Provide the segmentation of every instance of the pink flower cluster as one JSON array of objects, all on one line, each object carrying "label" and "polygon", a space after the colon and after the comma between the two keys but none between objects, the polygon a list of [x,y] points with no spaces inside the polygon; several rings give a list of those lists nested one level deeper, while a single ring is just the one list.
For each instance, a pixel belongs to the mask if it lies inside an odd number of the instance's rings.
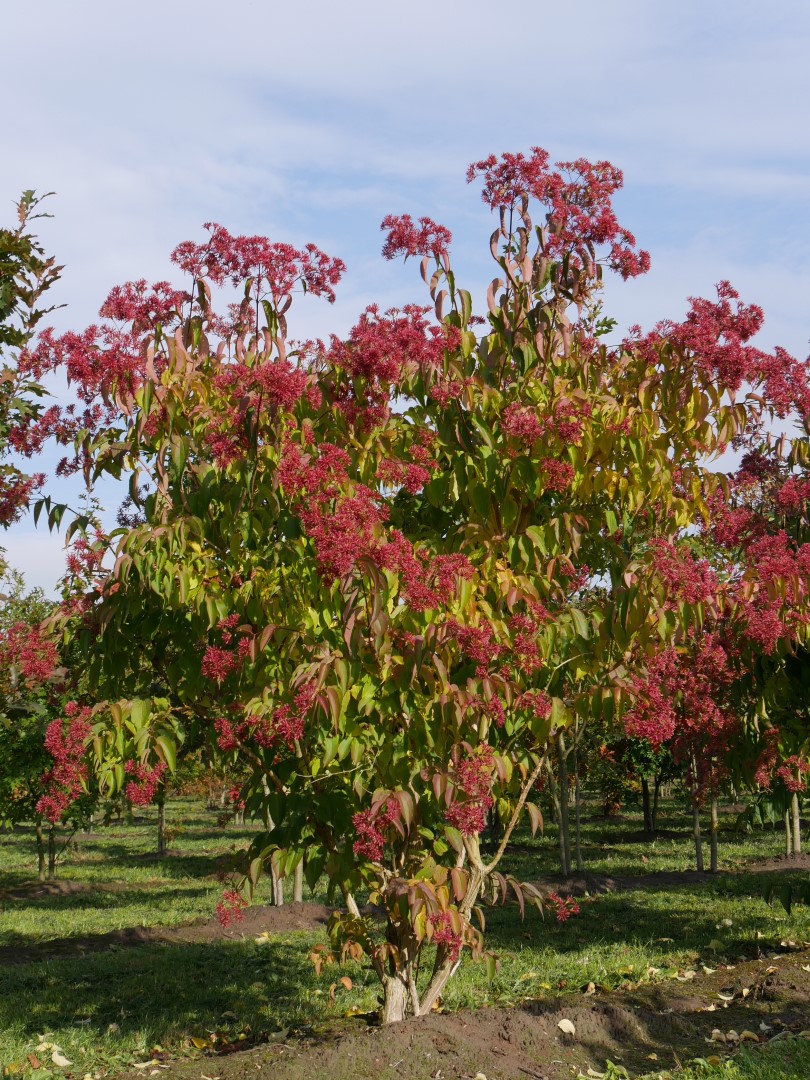
[{"label": "pink flower cluster", "polygon": [[665,587],[666,599],[665,603],[666,607],[675,607],[678,602],[696,604],[709,602],[714,596],[717,589],[717,577],[705,559],[695,560],[687,546],[683,545],[678,549],[673,543],[662,538],[655,538],[650,543],[653,569]]},{"label": "pink flower cluster", "polygon": [[573,467],[569,462],[547,457],[540,458],[540,465],[545,476],[545,486],[548,491],[563,492],[573,483],[575,472]]},{"label": "pink flower cluster", "polygon": [[432,256],[437,259],[446,258],[452,238],[451,231],[427,217],[420,217],[417,226],[409,214],[402,215],[387,215],[383,220],[380,227],[388,232],[382,251],[383,257],[390,260],[401,254],[406,258],[410,256]]},{"label": "pink flower cluster", "polygon": [[494,760],[492,748],[486,743],[481,743],[476,749],[457,764],[455,771],[455,780],[459,793],[445,812],[445,820],[464,836],[472,836],[480,833],[486,825],[487,813],[493,802],[492,793]]},{"label": "pink flower cluster", "polygon": [[591,271],[594,248],[607,247],[606,263],[626,279],[646,272],[651,264],[647,251],[637,251],[635,237],[619,225],[611,201],[624,182],[622,172],[607,161],[589,162],[584,159],[556,163],[556,170],[549,168],[549,154],[540,147],[533,147],[528,157],[521,153],[505,153],[499,159],[494,155],[470,165],[467,172],[467,182],[483,177],[482,199],[492,208],[512,208],[525,200],[535,199],[546,205],[550,236],[547,246],[547,255],[558,259],[568,252],[583,266]]},{"label": "pink flower cluster", "polygon": [[571,917],[580,914],[580,905],[571,897],[562,897],[557,893],[553,891],[547,894],[546,901],[555,913],[556,918],[559,923],[564,923]]},{"label": "pink flower cluster", "polygon": [[216,914],[221,925],[226,928],[234,922],[242,921],[244,917],[242,909],[248,906],[247,902],[239,892],[233,889],[226,889],[223,893],[222,900],[216,904]]},{"label": "pink flower cluster", "polygon": [[776,769],[775,776],[782,781],[786,789],[791,792],[804,792],[807,787],[807,777],[810,772],[810,762],[796,754],[787,758],[780,767]]},{"label": "pink flower cluster", "polygon": [[628,735],[648,739],[655,748],[668,741],[676,759],[688,761],[694,754],[699,771],[691,780],[697,787],[718,782],[719,774],[714,762],[727,758],[729,741],[740,724],[727,690],[736,678],[729,649],[716,633],[691,632],[679,651],[669,645],[647,658],[645,676],[636,675],[631,680],[635,701],[624,717],[624,727]]},{"label": "pink flower cluster", "polygon": [[684,323],[662,322],[649,334],[633,343],[655,363],[659,349],[666,345],[670,355],[689,357],[696,365],[734,396],[745,383],[762,388],[765,401],[783,418],[794,408],[802,418],[810,415],[810,368],[807,361],[799,362],[779,346],[771,355],[747,343],[762,327],[763,313],[759,306],[741,304],[737,291],[726,280],[717,284],[717,302],[701,298],[690,298],[690,308]]},{"label": "pink flower cluster", "polygon": [[324,296],[331,304],[335,298],[334,289],[346,268],[342,260],[330,257],[311,244],[299,250],[286,243],[273,243],[261,236],[233,236],[222,225],[207,223],[203,226],[211,235],[207,244],[198,244],[188,241],[177,246],[172,253],[171,261],[195,279],[206,278],[218,286],[228,282],[237,286],[252,278],[254,295],[269,294],[276,303],[289,296],[297,284],[313,296]]},{"label": "pink flower cluster", "polygon": [[59,663],[59,654],[54,640],[45,634],[40,626],[30,626],[24,622],[18,621],[0,633],[0,658],[3,664],[15,667],[30,686],[43,683],[52,676]]},{"label": "pink flower cluster", "polygon": [[92,711],[88,708],[81,709],[74,703],[70,703],[65,708],[66,720],[56,719],[49,724],[45,736],[45,748],[54,760],[54,765],[44,773],[42,779],[46,792],[37,803],[37,812],[53,823],[60,821],[67,810],[81,796],[84,781],[87,775],[87,765],[83,760],[92,729],[88,719]]},{"label": "pink flower cluster", "polygon": [[33,493],[44,485],[46,478],[44,474],[38,474],[28,477],[14,470],[10,472],[0,472],[0,526],[6,527],[14,523],[27,508]]},{"label": "pink flower cluster", "polygon": [[525,692],[518,697],[515,703],[516,708],[525,710],[538,719],[545,720],[551,715],[552,707],[552,701],[547,692],[540,690],[531,690]]},{"label": "pink flower cluster", "polygon": [[377,807],[356,813],[352,820],[357,836],[353,844],[354,853],[373,862],[380,862],[383,857],[388,831],[400,823],[401,807],[395,796],[391,795]]},{"label": "pink flower cluster", "polygon": [[158,762],[152,769],[133,760],[129,760],[125,764],[124,768],[126,775],[132,777],[125,787],[125,795],[129,802],[137,806],[146,806],[152,803],[156,792],[167,769],[166,763],[162,761]]},{"label": "pink flower cluster", "polygon": [[451,964],[457,962],[462,946],[462,939],[460,934],[454,929],[452,917],[448,911],[439,911],[431,914],[429,920],[433,929],[432,937],[433,943],[446,949],[447,958]]},{"label": "pink flower cluster", "polygon": [[345,341],[333,336],[324,360],[336,371],[338,389],[335,400],[350,422],[366,430],[383,425],[389,417],[391,397],[396,395],[404,376],[419,371],[425,374],[433,373],[441,369],[445,350],[453,347],[448,328],[429,324],[426,317],[428,308],[408,304],[403,309],[393,308],[381,313],[377,305],[370,305],[363,314]]},{"label": "pink flower cluster", "polygon": [[451,618],[445,624],[448,636],[456,640],[465,657],[475,662],[476,666],[476,675],[483,677],[487,675],[490,664],[497,660],[503,650],[495,640],[491,626],[485,622],[476,627],[470,626],[463,626]]}]

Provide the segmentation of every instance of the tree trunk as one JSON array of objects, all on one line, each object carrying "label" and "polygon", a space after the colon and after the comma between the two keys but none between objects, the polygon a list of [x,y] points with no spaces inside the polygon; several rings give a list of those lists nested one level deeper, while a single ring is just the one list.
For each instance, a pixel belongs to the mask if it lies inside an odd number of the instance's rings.
[{"label": "tree trunk", "polygon": [[647,777],[643,776],[641,781],[642,799],[643,808],[644,830],[646,836],[652,836],[654,832],[652,820],[652,815],[649,783]]},{"label": "tree trunk", "polygon": [[283,880],[277,872],[271,859],[270,871],[271,873],[272,897],[273,906],[280,907],[284,905],[284,885]]},{"label": "tree trunk", "polygon": [[36,844],[38,867],[38,878],[39,882],[44,882],[46,878],[45,863],[45,841],[41,821],[37,821],[35,833],[36,837]]},{"label": "tree trunk", "polygon": [[298,903],[303,902],[304,869],[303,859],[296,866],[294,874],[293,897],[293,902]]},{"label": "tree trunk", "polygon": [[574,787],[575,809],[575,852],[576,868],[578,873],[582,873],[584,869],[581,847],[581,788],[579,770],[578,751],[575,743],[574,754]]},{"label": "tree trunk", "polygon": [[400,1022],[406,1019],[408,1003],[408,988],[405,979],[401,975],[387,976],[383,977],[383,986],[384,998],[381,1016],[381,1021],[383,1025]]},{"label": "tree trunk", "polygon": [[717,795],[713,792],[712,794],[710,808],[710,871],[716,874],[718,867],[718,852],[717,848],[718,834],[718,802]]},{"label": "tree trunk", "polygon": [[791,806],[792,814],[793,836],[793,854],[796,858],[801,855],[801,829],[799,799],[798,793],[794,792],[792,798]]},{"label": "tree trunk", "polygon": [[558,738],[559,786],[559,800],[561,862],[563,875],[567,878],[571,876],[571,853],[569,815],[569,781],[567,763],[567,754],[563,732],[559,731]]},{"label": "tree trunk", "polygon": [[165,790],[161,784],[157,798],[158,817],[157,828],[157,853],[159,857],[165,857],[167,853],[166,832],[165,795]]},{"label": "tree trunk", "polygon": [[660,775],[656,775],[654,784],[653,801],[651,815],[651,820],[652,832],[654,836],[657,831],[657,818],[659,806],[659,799],[661,787],[661,779]]},{"label": "tree trunk", "polygon": [[696,869],[702,872],[704,869],[701,828],[700,821],[700,812],[699,807],[694,806],[692,811],[693,815],[693,832],[695,845],[696,865]]},{"label": "tree trunk", "polygon": [[784,818],[785,826],[785,853],[787,857],[791,857],[793,854],[793,849],[791,831],[791,819],[790,810],[785,810]]},{"label": "tree trunk", "polygon": [[56,845],[55,826],[51,825],[48,832],[48,881],[51,882],[55,881],[56,855]]}]

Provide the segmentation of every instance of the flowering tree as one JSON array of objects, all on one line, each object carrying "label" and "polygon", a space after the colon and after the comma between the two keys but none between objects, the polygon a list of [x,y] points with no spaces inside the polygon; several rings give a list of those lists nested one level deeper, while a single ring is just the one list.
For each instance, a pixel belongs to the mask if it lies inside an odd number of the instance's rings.
[{"label": "flowering tree", "polygon": [[[187,288],[138,281],[113,290],[100,311],[102,322],[81,334],[44,334],[25,358],[31,375],[66,370],[84,405],[74,467],[129,479],[131,505],[112,539],[116,563],[65,610],[66,630],[86,651],[88,677],[101,695],[116,702],[95,709],[95,753],[109,783],[124,783],[128,746],[137,748],[138,783],[149,784],[175,745],[169,723],[201,730],[250,771],[240,797],[268,826],[252,850],[249,886],[268,861],[282,877],[302,862],[311,883],[322,875],[348,898],[361,886],[386,913],[383,930],[352,907],[331,921],[331,949],[316,950],[319,966],[340,953],[368,958],[382,985],[385,1021],[429,1012],[467,950],[484,954],[482,897],[528,901],[565,919],[571,907],[501,874],[500,862],[520,817],[542,824],[531,795],[550,754],[567,759],[566,729],[577,720],[618,715],[631,684],[630,665],[688,622],[684,606],[651,603],[644,568],[651,537],[673,536],[698,520],[717,485],[704,462],[751,422],[756,407],[734,398],[737,368],[727,380],[722,321],[691,336],[669,325],[609,347],[602,341],[615,324],[602,315],[599,293],[605,267],[627,278],[646,271],[650,260],[616,219],[611,202],[623,179],[613,165],[580,160],[552,166],[544,150],[478,161],[468,173],[498,217],[490,248],[498,268],[481,318],[450,266],[450,232],[427,218],[387,217],[384,256],[418,257],[434,308],[366,309],[346,340],[291,342],[286,321],[295,289],[331,300],[344,266],[311,246],[300,250],[208,225],[208,242],[180,244],[171,260],[186,276]],[[479,838],[493,806],[506,826],[496,851],[486,858]],[[215,289],[239,285],[243,299],[223,313],[215,307]],[[71,428],[53,413],[46,423],[66,442]],[[231,891],[221,913],[238,917],[242,897]]]},{"label": "flowering tree", "polygon": [[43,294],[58,280],[62,267],[56,265],[55,259],[46,255],[29,228],[31,221],[47,215],[36,211],[44,197],[37,197],[33,191],[25,191],[17,205],[18,223],[15,229],[0,228],[0,525],[7,528],[26,509],[32,494],[44,481],[44,474],[28,476],[6,459],[11,451],[25,451],[25,433],[30,425],[39,423],[43,411],[37,400],[44,395],[43,387],[15,363],[16,353],[30,341],[40,320],[54,308],[38,308]]}]

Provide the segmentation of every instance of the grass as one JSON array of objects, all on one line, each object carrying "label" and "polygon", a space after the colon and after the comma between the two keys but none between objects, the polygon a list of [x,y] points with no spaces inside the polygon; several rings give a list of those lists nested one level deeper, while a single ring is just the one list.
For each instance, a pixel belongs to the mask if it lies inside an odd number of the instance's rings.
[{"label": "grass", "polygon": [[[743,1050],[731,1060],[718,1063],[703,1059],[690,1063],[685,1069],[674,1074],[668,1071],[651,1073],[639,1080],[806,1080],[810,1075],[810,1041],[798,1037],[769,1043],[755,1050]],[[614,1074],[616,1080],[620,1080],[621,1073]],[[615,1080],[608,1075],[605,1080]]]},{"label": "grass", "polygon": [[[203,944],[155,944],[68,956],[3,969],[0,993],[0,1064],[25,1066],[31,1053],[48,1066],[53,1049],[37,1050],[43,1043],[54,1044],[72,1063],[72,1075],[117,1069],[142,1060],[156,1045],[171,1054],[196,1053],[190,1040],[209,1041],[212,1031],[227,1039],[334,1024],[349,1010],[364,1012],[377,1007],[377,986],[362,967],[351,963],[316,976],[307,958],[312,947],[326,938],[321,931],[276,935],[266,940],[219,940]],[[488,946],[498,954],[502,966],[491,983],[480,965],[465,962],[444,997],[447,1009],[499,1005],[594,986],[607,989],[736,960],[783,938],[810,939],[810,909],[796,907],[791,917],[761,900],[762,875],[743,873],[707,884],[640,886],[584,899],[580,916],[561,926],[529,913],[522,923],[514,906],[488,911]],[[248,845],[253,829],[216,828],[213,816],[191,800],[176,800],[168,810],[179,854],[162,860],[152,854],[156,821],[148,812],[130,826],[107,826],[65,852],[58,876],[87,885],[86,891],[6,901],[0,916],[0,947],[40,944],[135,926],[169,926],[211,916],[222,887],[214,875]],[[588,819],[582,832],[588,871],[616,876],[689,868],[692,859],[686,811],[668,803],[660,827],[676,835],[659,842],[639,840],[639,816],[614,821]],[[519,837],[505,870],[527,880],[557,870],[554,829],[544,838]],[[0,838],[0,882],[9,889],[31,879],[35,863],[31,833],[20,831]],[[771,833],[744,836],[722,833],[721,864],[735,868],[780,852],[780,838]],[[693,1072],[694,1077],[767,1078],[768,1072]],[[738,1056],[733,1068],[748,1069],[748,1058],[764,1063],[760,1053]],[[352,980],[351,991],[339,985],[343,974]],[[779,880],[798,876],[786,870]]]}]

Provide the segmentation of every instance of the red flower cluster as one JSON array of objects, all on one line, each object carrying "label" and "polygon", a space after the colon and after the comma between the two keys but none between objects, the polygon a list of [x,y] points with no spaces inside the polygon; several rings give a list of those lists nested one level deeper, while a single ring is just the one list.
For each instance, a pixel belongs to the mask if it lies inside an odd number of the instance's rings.
[{"label": "red flower cluster", "polygon": [[503,651],[501,646],[496,643],[491,626],[487,622],[477,627],[463,626],[451,619],[447,621],[445,625],[449,636],[457,641],[461,650],[466,657],[476,663],[476,675],[483,678],[487,674],[490,663],[496,661]]},{"label": "red flower cluster", "polygon": [[29,685],[42,683],[52,676],[59,663],[59,655],[54,641],[45,634],[39,626],[30,626],[24,622],[18,621],[0,633],[0,657],[4,665],[14,666]]},{"label": "red flower cluster", "polygon": [[456,784],[461,793],[448,808],[445,813],[445,820],[464,836],[470,836],[480,833],[486,825],[487,813],[493,802],[491,791],[493,780],[493,750],[487,743],[481,743],[472,754],[462,759],[456,767]]},{"label": "red flower cluster", "polygon": [[432,941],[438,946],[444,946],[447,952],[447,958],[451,964],[455,963],[459,957],[462,945],[461,935],[454,929],[452,917],[448,911],[439,911],[432,914],[429,919],[433,928]]},{"label": "red flower cluster", "polygon": [[218,286],[229,282],[236,286],[252,278],[254,295],[269,294],[277,302],[289,296],[299,282],[307,293],[317,296],[325,296],[330,303],[335,299],[334,289],[346,268],[342,260],[330,257],[311,244],[300,250],[288,244],[271,242],[262,236],[234,236],[217,223],[207,223],[203,226],[211,235],[207,244],[197,244],[186,240],[172,251],[171,261],[195,279],[206,278]]},{"label": "red flower cluster", "polygon": [[572,916],[577,916],[580,912],[580,905],[571,897],[562,897],[554,891],[547,893],[546,902],[553,908],[558,923],[564,923]]},{"label": "red flower cluster", "polygon": [[540,465],[545,475],[545,486],[548,491],[563,492],[570,486],[574,478],[575,472],[573,466],[568,462],[551,458],[545,457],[540,459]]},{"label": "red flower cluster", "polygon": [[430,479],[430,472],[421,465],[389,459],[384,459],[377,470],[377,478],[384,484],[393,488],[400,487],[409,494],[414,495],[421,491]]},{"label": "red flower cluster", "polygon": [[88,719],[91,713],[89,708],[80,709],[75,703],[69,703],[65,708],[67,724],[61,719],[55,719],[47,727],[44,746],[54,760],[54,765],[43,774],[42,780],[47,790],[37,803],[36,811],[53,823],[57,823],[81,794],[87,773],[87,766],[83,759],[87,742],[92,730]]},{"label": "red flower cluster", "polygon": [[680,652],[669,646],[648,658],[646,677],[636,676],[631,680],[636,701],[623,720],[627,735],[649,739],[654,747],[670,741],[675,759],[688,761],[694,756],[698,768],[697,775],[691,777],[695,790],[709,783],[716,784],[719,778],[717,760],[723,761],[727,756],[729,741],[739,722],[728,696],[728,688],[736,677],[728,650],[717,634],[691,632]]},{"label": "red flower cluster", "polygon": [[147,806],[154,800],[155,794],[167,767],[164,761],[160,761],[151,769],[133,760],[129,760],[124,764],[125,773],[132,778],[125,786],[125,795],[129,802],[137,806]]},{"label": "red flower cluster", "polygon": [[203,656],[201,667],[202,675],[220,685],[234,672],[241,666],[244,656],[237,650],[215,646],[208,646]]},{"label": "red flower cluster", "polygon": [[552,701],[549,695],[545,691],[539,690],[531,690],[525,692],[518,697],[515,703],[515,707],[519,709],[523,709],[530,713],[535,717],[542,720],[546,719],[551,715],[552,707]]},{"label": "red flower cluster", "polygon": [[37,474],[31,477],[25,476],[15,470],[11,472],[0,472],[0,526],[6,527],[14,523],[27,508],[33,493],[44,485],[46,478],[44,474]]},{"label": "red flower cluster", "polygon": [[222,926],[227,928],[233,922],[243,921],[242,909],[248,906],[247,902],[238,890],[228,889],[223,891],[223,898],[216,906],[217,917]]},{"label": "red flower cluster", "polygon": [[382,315],[375,304],[366,309],[345,341],[333,336],[325,359],[336,371],[339,389],[335,401],[350,421],[367,430],[385,423],[389,417],[391,396],[396,394],[405,374],[417,372],[430,373],[440,370],[445,350],[451,347],[447,328],[428,324],[426,316],[429,309],[415,305],[408,305],[401,309],[391,308]]},{"label": "red flower cluster", "polygon": [[446,227],[439,225],[427,217],[420,217],[418,227],[409,214],[403,215],[388,215],[383,219],[380,228],[389,232],[382,249],[383,257],[390,260],[399,255],[410,256],[432,256],[437,259],[446,258],[453,235]]},{"label": "red flower cluster", "polygon": [[546,432],[546,425],[541,422],[535,409],[512,402],[504,410],[501,416],[501,426],[505,435],[529,446]]},{"label": "red flower cluster", "polygon": [[98,313],[101,318],[132,324],[135,333],[151,333],[158,325],[169,329],[182,319],[182,305],[190,300],[189,294],[175,289],[166,280],[149,285],[144,278],[113,288]]},{"label": "red flower cluster", "polygon": [[714,597],[717,589],[717,578],[706,560],[695,560],[690,550],[684,544],[677,550],[673,543],[662,538],[655,538],[650,543],[653,568],[665,587],[666,598],[665,607],[675,607],[679,601],[691,604],[706,603]]},{"label": "red flower cluster", "polygon": [[379,807],[359,812],[353,816],[353,825],[358,835],[352,846],[355,854],[375,862],[380,862],[383,857],[387,831],[399,823],[401,815],[401,807],[395,796],[391,795]]},{"label": "red flower cluster", "polygon": [[806,778],[810,771],[810,762],[796,755],[787,758],[780,767],[776,769],[775,776],[782,781],[786,789],[791,792],[804,792],[808,786]]},{"label": "red flower cluster", "polygon": [[717,302],[701,298],[690,298],[690,309],[683,324],[666,321],[658,324],[653,331],[633,344],[648,355],[652,363],[658,361],[658,351],[666,344],[671,355],[687,357],[734,396],[745,383],[762,388],[766,402],[783,418],[793,408],[803,417],[810,415],[810,391],[808,362],[800,362],[778,347],[773,354],[767,354],[748,343],[763,325],[763,311],[758,306],[741,304],[737,291],[726,280],[717,284]]},{"label": "red flower cluster", "polygon": [[556,164],[557,172],[549,168],[549,155],[543,148],[533,147],[528,157],[520,153],[505,153],[499,159],[494,155],[470,165],[467,172],[468,183],[483,176],[482,198],[491,208],[502,207],[509,209],[526,199],[534,198],[546,205],[550,234],[546,253],[554,259],[570,252],[581,265],[592,271],[594,248],[607,246],[607,264],[626,278],[646,273],[651,263],[647,251],[635,251],[635,236],[619,225],[612,206],[612,198],[623,185],[623,173],[607,161],[589,162],[584,159]]}]

